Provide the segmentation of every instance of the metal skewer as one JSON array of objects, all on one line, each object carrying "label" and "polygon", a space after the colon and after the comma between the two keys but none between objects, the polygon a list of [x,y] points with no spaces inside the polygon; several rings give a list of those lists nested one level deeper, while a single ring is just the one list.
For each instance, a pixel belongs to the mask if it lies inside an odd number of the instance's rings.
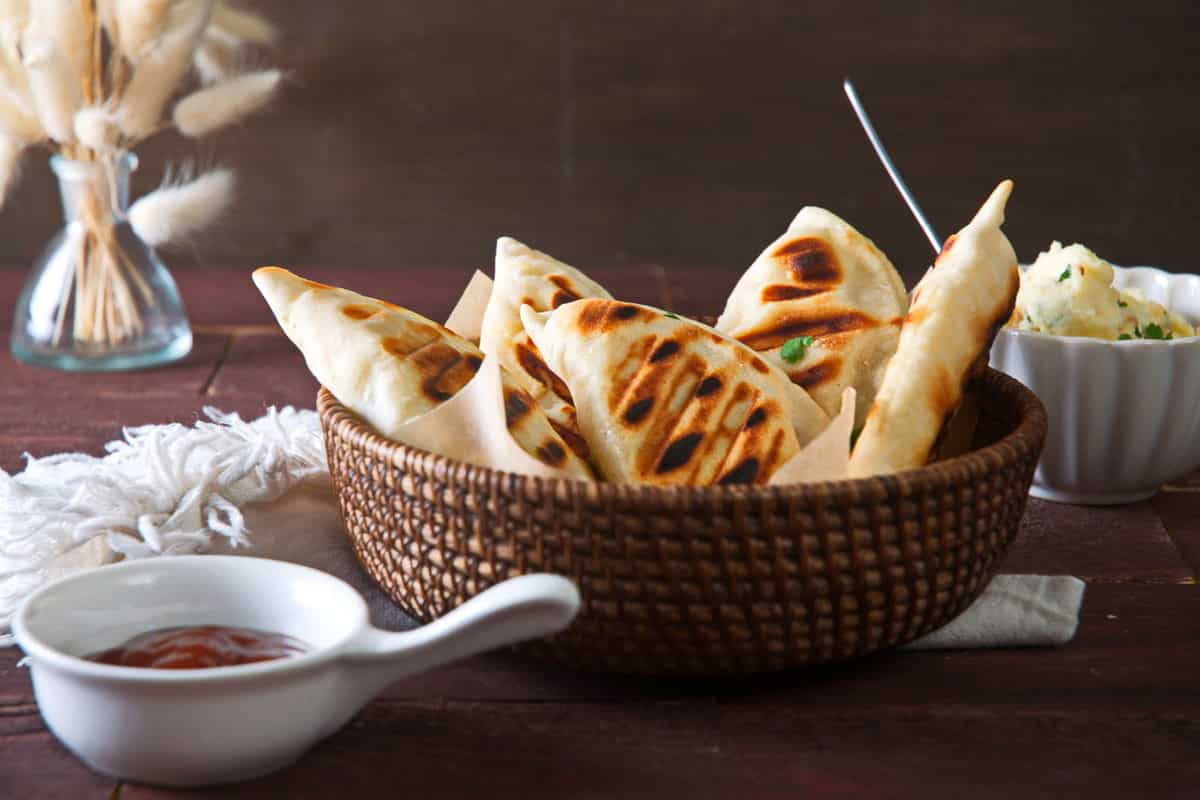
[{"label": "metal skewer", "polygon": [[850,79],[846,78],[843,83],[844,90],[872,146],[896,188],[912,213],[935,252],[941,252],[941,240],[922,211],[889,156],[867,114]]}]

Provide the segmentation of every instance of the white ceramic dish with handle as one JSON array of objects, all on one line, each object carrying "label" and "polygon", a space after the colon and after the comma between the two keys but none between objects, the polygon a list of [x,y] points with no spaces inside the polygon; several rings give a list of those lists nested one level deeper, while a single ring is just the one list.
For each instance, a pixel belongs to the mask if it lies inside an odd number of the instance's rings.
[{"label": "white ceramic dish with handle", "polygon": [[[1047,441],[1030,491],[1035,497],[1062,502],[1085,504],[1116,504],[1133,502],[1153,495],[1162,484],[1185,476],[1200,467],[1200,337],[1154,340],[1108,341],[1076,337],[1063,337],[1004,328],[998,333],[990,355],[990,366],[1011,375],[1033,390],[1046,407],[1049,423]],[[1114,268],[1116,288],[1139,288],[1147,297],[1184,316],[1193,326],[1200,318],[1200,276],[1170,273],[1149,267]]]},{"label": "white ceramic dish with handle", "polygon": [[[55,581],[29,596],[14,615],[13,632],[28,658],[37,704],[49,728],[69,749],[96,770],[123,779],[161,785],[190,786],[233,782],[267,774],[295,761],[316,742],[338,730],[374,695],[398,679],[494,648],[555,633],[568,626],[579,610],[579,594],[570,580],[554,575],[529,575],[511,579],[484,592],[433,623],[409,632],[389,633],[370,626],[365,603],[353,588],[331,575],[294,564],[257,558],[215,555],[166,557],[108,566]],[[236,666],[189,670],[146,669],[102,664],[81,658],[123,643],[136,635],[169,626],[232,625],[285,634],[309,643],[312,650],[296,657]]]}]

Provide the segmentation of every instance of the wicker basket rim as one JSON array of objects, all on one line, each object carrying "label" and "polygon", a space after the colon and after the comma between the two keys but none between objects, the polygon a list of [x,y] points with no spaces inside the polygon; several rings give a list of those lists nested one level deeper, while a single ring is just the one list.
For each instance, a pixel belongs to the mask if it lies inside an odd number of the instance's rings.
[{"label": "wicker basket rim", "polygon": [[387,439],[339,402],[323,385],[318,389],[317,408],[323,425],[336,427],[339,436],[363,446],[376,458],[418,473],[446,479],[453,473],[462,484],[504,485],[538,494],[561,492],[573,493],[585,486],[594,501],[648,502],[674,506],[739,499],[752,500],[768,495],[804,502],[877,502],[883,498],[948,487],[984,477],[1002,467],[1027,458],[1037,460],[1046,435],[1047,423],[1045,407],[1031,390],[1005,373],[989,368],[974,385],[985,405],[999,402],[1016,408],[1017,423],[1014,429],[992,444],[951,458],[895,473],[861,478],[783,485],[674,486],[663,487],[577,480],[570,478],[542,478],[474,465]]}]

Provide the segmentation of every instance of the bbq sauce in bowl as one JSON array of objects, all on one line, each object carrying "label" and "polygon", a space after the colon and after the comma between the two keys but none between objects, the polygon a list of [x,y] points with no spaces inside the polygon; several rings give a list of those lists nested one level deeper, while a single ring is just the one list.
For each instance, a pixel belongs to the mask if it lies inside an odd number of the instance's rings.
[{"label": "bbq sauce in bowl", "polygon": [[295,638],[283,634],[239,627],[206,625],[164,628],[135,636],[120,646],[87,656],[87,660],[109,665],[156,669],[200,669],[241,665],[298,656],[310,650],[310,646]]}]

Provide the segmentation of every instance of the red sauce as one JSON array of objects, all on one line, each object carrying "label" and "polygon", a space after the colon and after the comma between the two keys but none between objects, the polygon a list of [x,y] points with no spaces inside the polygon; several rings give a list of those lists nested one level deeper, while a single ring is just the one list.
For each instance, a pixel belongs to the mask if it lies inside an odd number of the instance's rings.
[{"label": "red sauce", "polygon": [[287,635],[253,629],[222,626],[194,626],[165,628],[136,636],[120,646],[87,656],[87,660],[110,665],[159,669],[197,669],[238,665],[280,659],[299,655],[311,649],[306,643]]}]

